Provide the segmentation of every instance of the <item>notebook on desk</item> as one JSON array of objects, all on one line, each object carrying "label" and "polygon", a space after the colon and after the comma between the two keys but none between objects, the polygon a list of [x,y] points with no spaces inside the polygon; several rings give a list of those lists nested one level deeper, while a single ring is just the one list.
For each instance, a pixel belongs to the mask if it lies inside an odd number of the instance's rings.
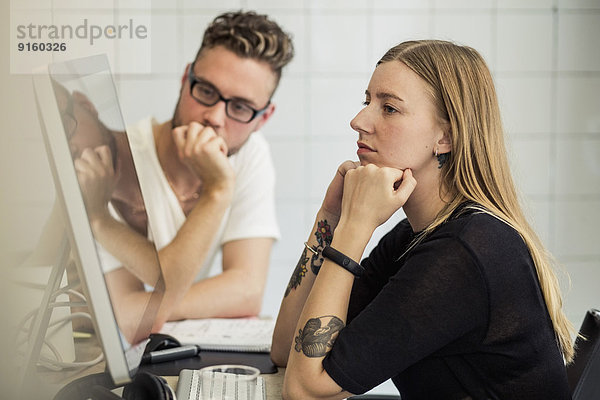
[{"label": "notebook on desk", "polygon": [[224,351],[270,353],[271,344],[275,321],[271,319],[249,318],[215,318],[213,319],[192,319],[165,323],[161,331],[176,338],[183,344],[192,344],[199,345],[203,351]]},{"label": "notebook on desk", "polygon": [[258,368],[262,374],[272,374],[277,372],[277,368],[270,359],[270,352],[272,337],[275,321],[270,319],[248,318],[240,318],[236,319],[212,319],[186,320],[166,323],[161,331],[175,337],[183,344],[197,344],[202,348],[199,357],[192,357],[170,362],[142,365],[139,370],[162,376],[177,376],[182,369],[199,369],[210,365],[227,364],[240,364],[252,366]]}]

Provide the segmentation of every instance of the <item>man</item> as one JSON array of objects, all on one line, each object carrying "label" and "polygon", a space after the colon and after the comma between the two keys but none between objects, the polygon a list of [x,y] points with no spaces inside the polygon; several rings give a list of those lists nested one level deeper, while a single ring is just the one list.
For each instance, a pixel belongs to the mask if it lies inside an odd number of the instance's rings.
[{"label": "man", "polygon": [[[105,275],[112,299],[123,321],[138,314],[148,300],[148,285],[164,290],[163,301],[155,325],[156,330],[167,320],[213,317],[236,317],[257,315],[260,310],[272,244],[279,234],[274,215],[274,173],[267,143],[258,131],[268,120],[276,109],[271,99],[280,79],[282,69],[293,57],[292,41],[275,22],[253,12],[234,12],[218,16],[206,30],[201,47],[192,63],[188,64],[182,77],[180,95],[172,120],[160,124],[151,119],[144,120],[127,130],[144,200],[138,196],[127,196],[127,181],[115,166],[113,151],[106,145],[80,150],[75,165],[83,191],[95,238],[114,259],[111,267],[106,268]],[[222,273],[208,277],[208,269],[219,246],[222,251]],[[153,267],[154,246],[146,237],[150,238],[159,250],[160,271]]]}]

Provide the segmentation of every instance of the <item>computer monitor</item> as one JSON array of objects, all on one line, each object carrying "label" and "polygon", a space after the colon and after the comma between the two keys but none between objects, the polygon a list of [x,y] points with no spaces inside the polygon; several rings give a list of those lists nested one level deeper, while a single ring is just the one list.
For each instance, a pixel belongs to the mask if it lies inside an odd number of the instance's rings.
[{"label": "computer monitor", "polygon": [[[73,95],[82,96],[94,106],[97,116],[97,122],[105,133],[124,135],[119,138],[126,141],[126,146],[119,146],[120,151],[130,149],[108,60],[105,54],[58,63],[50,64],[34,72],[33,81],[38,113],[56,189],[56,198],[64,218],[66,251],[69,250],[84,288],[96,335],[100,342],[110,377],[115,385],[121,385],[130,381],[139,366],[145,342],[149,335],[160,300],[160,293],[157,289],[149,298],[145,311],[139,318],[135,332],[122,330],[115,312],[104,275],[103,263],[106,258],[101,244],[94,236],[87,213],[86,206],[74,162],[78,155],[72,143],[74,135],[92,142],[94,138],[85,137],[93,132],[89,123],[79,122],[73,113]],[[119,157],[119,162],[133,162],[132,157]],[[129,168],[135,172],[135,166],[119,164],[119,168]],[[160,270],[157,255],[156,264],[147,266]],[[67,256],[56,264],[65,264]],[[142,194],[136,175],[137,190]],[[64,270],[65,265],[58,265],[60,271]],[[154,287],[160,287],[159,281]]]}]

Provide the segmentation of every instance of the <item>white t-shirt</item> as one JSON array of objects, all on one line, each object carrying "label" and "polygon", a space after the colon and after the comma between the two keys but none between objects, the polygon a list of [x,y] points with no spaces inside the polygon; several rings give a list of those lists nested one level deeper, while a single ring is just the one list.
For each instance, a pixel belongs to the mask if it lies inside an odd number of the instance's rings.
[{"label": "white t-shirt", "polygon": [[[275,174],[268,143],[260,132],[254,132],[236,154],[229,157],[235,176],[235,186],[232,202],[225,214],[218,232],[215,237],[207,257],[195,280],[201,280],[208,276],[214,260],[222,245],[228,241],[251,238],[279,238],[279,229],[276,221],[274,197]],[[155,243],[157,249],[161,249],[172,241],[186,218],[174,192],[168,182],[159,162],[153,135],[153,126],[157,122],[151,118],[147,118],[126,129],[148,216],[148,238]],[[123,265],[104,250],[100,249],[103,268],[105,273]],[[111,207],[111,212],[116,216],[116,211]]]}]

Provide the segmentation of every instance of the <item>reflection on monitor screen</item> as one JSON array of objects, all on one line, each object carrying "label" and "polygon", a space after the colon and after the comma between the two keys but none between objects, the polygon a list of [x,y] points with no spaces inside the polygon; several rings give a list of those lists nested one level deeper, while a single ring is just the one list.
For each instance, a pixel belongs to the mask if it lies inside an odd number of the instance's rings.
[{"label": "reflection on monitor screen", "polygon": [[[57,199],[63,210],[65,228],[78,274],[86,290],[87,302],[93,317],[95,331],[102,345],[108,368],[115,384],[128,382],[139,365],[142,350],[152,328],[161,299],[162,280],[157,254],[144,266],[156,273],[156,281],[151,286],[155,288],[133,315],[130,310],[124,317],[123,306],[111,293],[115,290],[105,278],[105,273],[125,266],[123,254],[111,253],[110,239],[94,233],[93,222],[98,213],[109,212],[116,222],[126,222],[145,237],[150,236],[145,207],[107,58],[102,55],[59,63],[51,64],[33,77],[39,115],[56,187]],[[113,170],[112,176],[103,173],[107,170]]]}]

